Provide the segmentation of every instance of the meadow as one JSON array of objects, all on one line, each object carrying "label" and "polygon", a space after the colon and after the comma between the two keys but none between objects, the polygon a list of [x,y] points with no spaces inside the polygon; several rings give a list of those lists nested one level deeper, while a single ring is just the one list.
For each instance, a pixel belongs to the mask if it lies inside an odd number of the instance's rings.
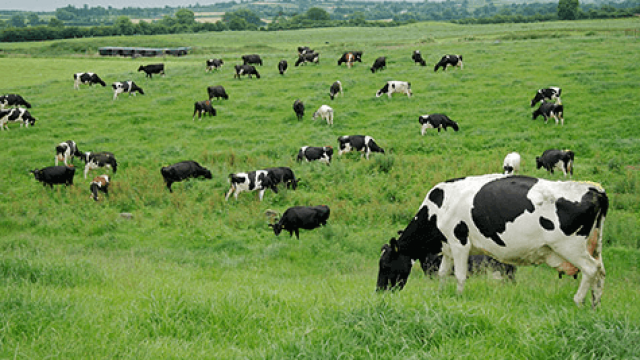
[{"label": "meadow", "polygon": [[[423,23],[393,28],[320,29],[274,33],[240,32],[102,38],[1,45],[2,93],[19,93],[33,104],[36,127],[1,132],[0,213],[0,359],[387,359],[637,359],[640,355],[640,211],[640,130],[637,125],[640,72],[640,41],[629,33],[639,22],[625,20],[467,26],[439,23]],[[500,172],[504,156],[513,150],[522,154],[524,175],[564,181],[563,175],[535,169],[535,157],[550,148],[572,149],[576,154],[573,180],[599,182],[607,191],[611,204],[604,228],[604,262],[608,274],[600,309],[577,308],[572,300],[579,283],[545,266],[518,268],[515,284],[480,275],[468,280],[463,296],[456,295],[453,279],[440,289],[438,280],[424,276],[416,266],[403,292],[375,293],[380,247],[410,222],[431,186],[450,178]],[[27,171],[53,165],[55,145],[72,138],[81,151],[112,151],[119,162],[108,199],[90,200],[89,182],[101,169],[83,179],[80,159],[73,187],[43,188]],[[296,191],[266,192],[262,203],[253,192],[225,202],[229,173],[288,165],[302,181]],[[272,233],[265,210],[284,211],[289,206],[329,204],[332,212],[326,227],[300,233],[300,240]],[[295,162],[300,146],[334,146],[341,135],[371,135],[386,152],[366,160],[354,153],[335,157],[331,165]],[[538,88],[562,86],[565,126],[532,120],[529,102]],[[95,54],[99,46],[192,46],[191,55],[178,58],[103,58]],[[163,182],[159,168],[183,160],[196,160],[212,171],[213,179],[176,182],[170,195]],[[224,85],[231,99],[213,101],[219,116],[192,121],[193,102],[206,99],[206,86]],[[461,131],[429,132],[421,137],[418,115],[441,112],[458,122]],[[261,79],[234,79],[232,67],[248,52],[262,55]],[[414,96],[374,97],[387,80],[411,81]],[[112,100],[111,82],[134,80],[146,94]],[[463,54],[465,68],[433,73],[433,65],[446,53]],[[97,72],[108,85],[73,89],[73,72]],[[307,45],[321,53],[320,64],[294,67],[297,46]],[[344,50],[364,50],[363,61],[350,69],[335,64]],[[138,65],[165,62],[167,77],[145,78]],[[310,117],[323,103],[335,108],[334,127]],[[219,72],[205,73],[205,59],[221,57],[226,63]],[[327,90],[336,79],[342,82],[345,94],[331,101]],[[373,75],[368,68],[378,56],[387,56],[387,68]],[[295,99],[305,101],[305,120],[298,122],[292,108]],[[410,57],[413,50],[420,49],[428,66],[415,66]],[[289,72],[280,77],[276,64],[283,58],[289,61]]]}]

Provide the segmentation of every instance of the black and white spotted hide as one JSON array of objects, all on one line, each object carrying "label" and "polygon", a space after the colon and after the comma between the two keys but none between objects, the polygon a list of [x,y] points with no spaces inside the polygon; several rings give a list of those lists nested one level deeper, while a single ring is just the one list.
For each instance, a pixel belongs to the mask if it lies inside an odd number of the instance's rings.
[{"label": "black and white spotted hide", "polygon": [[73,162],[74,157],[82,157],[83,155],[78,149],[77,144],[72,140],[68,140],[61,143],[56,146],[55,165],[58,165],[59,161],[63,161],[66,166],[69,162]]},{"label": "black and white spotted hide", "polygon": [[94,84],[99,84],[104,87],[106,84],[97,74],[89,72],[84,73],[74,73],[74,89],[79,90],[80,83],[81,84],[92,86]]},{"label": "black and white spotted hide", "polygon": [[25,101],[23,97],[17,94],[8,94],[0,96],[0,110],[1,110],[7,107],[16,106],[14,107],[20,106],[24,106],[27,108],[31,108],[31,104],[26,101]]},{"label": "black and white spotted hide", "polygon": [[414,64],[419,64],[422,66],[426,66],[426,61],[423,59],[421,54],[419,50],[415,50],[412,55],[412,59],[414,62]]},{"label": "black and white spotted hide", "polygon": [[564,125],[563,110],[563,105],[550,102],[543,101],[539,108],[532,113],[532,119],[535,120],[538,116],[542,116],[546,125],[549,118],[552,117],[555,119],[555,123],[557,126],[560,120],[562,126]]},{"label": "black and white spotted hide", "polygon": [[81,158],[85,163],[84,176],[85,180],[89,171],[103,167],[112,169],[113,173],[115,174],[117,170],[117,162],[115,158],[113,153],[109,152],[85,152]]},{"label": "black and white spotted hide", "polygon": [[11,108],[13,109],[0,110],[0,130],[9,130],[8,124],[9,122],[16,123],[20,123],[20,127],[27,127],[35,125],[36,120],[26,109],[20,108]]},{"label": "black and white spotted hide", "polygon": [[353,135],[349,136],[342,136],[338,138],[339,146],[339,155],[352,151],[360,151],[365,158],[369,160],[369,154],[372,152],[385,153],[383,148],[379,147],[371,136],[357,135]]},{"label": "black and white spotted hide", "polygon": [[463,60],[461,55],[444,55],[441,59],[435,66],[434,69],[434,73],[435,71],[436,73],[439,68],[443,68],[443,71],[446,71],[449,66],[456,66],[460,68],[461,69],[463,69]]},{"label": "black and white spotted hide", "polygon": [[540,157],[536,157],[536,168],[538,169],[543,168],[552,174],[554,173],[554,169],[558,169],[562,171],[566,178],[568,171],[572,177],[573,173],[573,167],[574,159],[575,155],[573,151],[569,150],[550,149],[545,151]]},{"label": "black and white spotted hide", "polygon": [[111,85],[114,90],[114,95],[113,100],[116,100],[119,94],[124,93],[129,93],[129,97],[133,92],[134,97],[138,93],[144,95],[143,89],[139,87],[132,81],[127,81],[123,82],[115,82]]},{"label": "black and white spotted hide", "polygon": [[428,115],[423,115],[419,117],[419,122],[422,126],[421,127],[421,135],[425,134],[426,130],[431,128],[438,129],[438,133],[442,128],[446,131],[448,127],[453,128],[456,133],[459,129],[458,124],[443,114],[432,114]]},{"label": "black and white spotted hide", "polygon": [[110,180],[108,175],[100,175],[95,177],[90,184],[91,198],[95,201],[99,201],[98,193],[99,191],[104,193],[108,197],[108,189],[110,184]]},{"label": "black and white spotted hide", "polygon": [[271,189],[274,193],[278,193],[278,189],[275,180],[270,172],[266,170],[258,170],[245,173],[229,174],[229,181],[231,186],[225,197],[226,202],[233,191],[236,201],[239,193],[247,191],[259,191],[259,198],[261,202],[262,200],[266,189]]},{"label": "black and white spotted hide", "polygon": [[561,100],[560,98],[562,91],[562,89],[558,87],[551,87],[547,88],[543,88],[538,90],[535,95],[531,102],[530,106],[533,107],[538,103],[542,103],[544,100],[557,101],[558,104],[561,104]]}]

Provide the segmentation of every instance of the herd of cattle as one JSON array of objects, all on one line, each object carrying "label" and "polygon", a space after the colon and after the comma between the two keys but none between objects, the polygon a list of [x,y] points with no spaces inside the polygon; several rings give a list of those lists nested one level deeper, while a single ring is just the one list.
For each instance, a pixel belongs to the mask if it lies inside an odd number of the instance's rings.
[{"label": "herd of cattle", "polygon": [[[437,272],[443,279],[453,271],[458,283],[458,292],[462,292],[468,272],[473,272],[480,263],[514,280],[515,266],[545,263],[564,274],[576,276],[579,271],[583,276],[574,300],[580,306],[584,301],[588,290],[592,288],[592,307],[599,305],[603,289],[605,273],[602,257],[602,229],[608,206],[607,194],[597,183],[555,182],[519,175],[521,158],[516,151],[505,156],[503,164],[504,173],[448,180],[433,187],[406,228],[382,247],[377,284],[379,290],[404,288],[414,261],[419,260],[426,274]],[[110,168],[115,175],[118,162],[112,152],[80,152],[75,141],[69,140],[56,145],[54,166],[32,170],[35,179],[51,187],[55,184],[73,185],[75,170],[72,163],[75,156],[85,162],[84,179],[92,169]],[[279,183],[295,191],[299,181],[290,167],[276,167],[259,170],[229,174],[230,188],[225,196],[225,201],[233,194],[236,199],[241,192],[257,191],[261,202],[267,188],[278,194]],[[290,207],[270,225],[277,236],[283,229],[299,238],[299,229],[313,229],[326,224],[330,213],[328,205]],[[27,127],[37,122],[25,108],[32,108],[19,94],[0,96],[0,129],[8,129],[7,122],[17,122]],[[191,178],[212,179],[211,171],[190,159],[160,169],[168,191],[173,193],[172,184]],[[538,90],[531,102],[531,107],[541,104],[532,117],[544,116],[545,124],[549,118],[564,122],[560,87],[552,87]],[[536,167],[553,173],[556,168],[573,176],[574,153],[569,150],[549,149],[536,159]],[[368,160],[371,153],[386,153],[368,134],[338,137],[339,155],[356,150]],[[194,103],[193,119],[204,115],[217,116],[211,103],[212,99],[230,99],[223,86],[218,85],[206,88],[210,99]],[[298,150],[297,161],[332,163],[333,147],[303,146]],[[459,131],[459,125],[444,114],[419,115],[422,136],[429,128]],[[242,55],[243,64],[235,66],[234,77],[260,75],[254,65],[262,66],[263,62],[259,55]],[[402,81],[389,81],[376,93],[376,97],[401,93],[411,97],[411,83]],[[107,195],[110,182],[109,175],[99,175],[90,182],[91,198],[98,202],[100,191]],[[78,90],[80,84],[107,86],[96,73],[74,73],[74,88]],[[120,93],[145,93],[133,81],[113,82],[114,101]],[[320,55],[308,47],[299,47],[296,65],[319,62]],[[462,55],[446,55],[434,66],[434,71],[452,66],[462,67]],[[338,61],[338,65],[346,63],[349,68],[356,62],[362,62],[363,51],[348,51]],[[327,105],[322,105],[313,115],[313,119],[320,117],[332,126],[335,112]],[[165,75],[163,63],[139,67],[150,78],[155,74]],[[206,71],[220,70],[224,63],[222,59],[206,60]],[[331,84],[329,93],[331,101],[343,91],[341,81]],[[293,109],[299,121],[304,117],[304,103],[299,99],[294,102]],[[371,68],[372,73],[386,68],[386,57],[378,57]],[[427,64],[417,49],[412,55],[412,60],[423,67]],[[288,66],[285,59],[278,63],[278,72],[284,76]]]}]

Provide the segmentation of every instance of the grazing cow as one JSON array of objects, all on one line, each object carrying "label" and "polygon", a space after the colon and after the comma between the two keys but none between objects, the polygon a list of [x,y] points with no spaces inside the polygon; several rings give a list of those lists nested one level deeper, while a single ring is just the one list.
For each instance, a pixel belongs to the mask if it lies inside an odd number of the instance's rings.
[{"label": "grazing cow", "polygon": [[563,104],[557,104],[550,102],[543,101],[539,108],[532,113],[532,119],[535,120],[538,116],[542,116],[545,124],[548,122],[549,117],[553,117],[555,120],[556,126],[559,122],[558,116],[559,117],[562,125],[564,125],[563,110]]},{"label": "grazing cow", "polygon": [[223,86],[219,85],[215,85],[217,86],[211,86],[207,87],[208,97],[209,95],[209,100],[210,100],[215,97],[217,101],[220,98],[224,98],[222,99],[228,100],[229,97],[226,92]]},{"label": "grazing cow", "polygon": [[242,75],[248,75],[249,78],[252,78],[252,75],[254,75],[259,79],[260,79],[260,75],[254,66],[250,65],[235,65],[235,71],[234,78],[236,78],[240,79],[241,74]]},{"label": "grazing cow", "polygon": [[166,167],[161,167],[161,173],[168,189],[171,193],[173,192],[171,186],[174,182],[180,182],[189,178],[197,178],[202,176],[206,179],[212,179],[212,175],[210,171],[194,161],[182,161]]},{"label": "grazing cow", "polygon": [[214,59],[210,59],[206,60],[206,67],[205,71],[207,72],[215,70],[220,70],[223,64],[224,66],[224,62],[222,59],[212,58]]},{"label": "grazing cow", "polygon": [[415,64],[419,64],[422,66],[426,66],[426,61],[423,59],[419,50],[414,50],[413,54],[412,55],[412,59],[414,62],[414,66]]},{"label": "grazing cow", "polygon": [[362,152],[366,159],[369,159],[369,153],[374,152],[385,153],[383,148],[378,146],[373,138],[369,136],[357,135],[350,136],[342,136],[338,138],[339,146],[339,155],[349,152],[353,150]]},{"label": "grazing cow", "polygon": [[536,158],[536,168],[539,169],[543,167],[552,174],[554,173],[554,168],[557,168],[562,171],[566,178],[568,171],[572,177],[573,173],[574,152],[570,150],[549,149],[543,152],[542,156]]},{"label": "grazing cow", "polygon": [[402,81],[388,81],[381,89],[376,92],[376,97],[380,97],[383,94],[387,94],[390,99],[393,93],[401,93],[405,94],[410,98],[412,94],[411,89],[411,83]]},{"label": "grazing cow", "polygon": [[138,69],[138,72],[143,71],[144,71],[146,75],[145,77],[153,78],[152,77],[153,74],[160,74],[164,77],[165,75],[164,66],[163,62],[159,64],[152,64],[144,66],[141,65]]},{"label": "grazing cow", "polygon": [[380,57],[375,60],[373,65],[370,70],[371,70],[372,73],[374,73],[379,70],[385,69],[386,67],[386,57]]},{"label": "grazing cow", "polygon": [[308,53],[300,54],[297,61],[294,64],[296,67],[302,64],[304,65],[309,62],[319,64],[319,53],[311,52],[306,52]]},{"label": "grazing cow", "polygon": [[73,158],[76,156],[81,157],[83,154],[79,151],[76,143],[72,140],[68,140],[61,143],[56,146],[55,166],[57,166],[60,160],[63,161],[66,166],[69,162],[73,162]]},{"label": "grazing cow", "polygon": [[114,90],[114,95],[113,100],[116,100],[120,93],[128,93],[130,97],[132,93],[135,97],[137,92],[144,95],[143,89],[139,87],[132,81],[126,81],[124,82],[115,82],[111,85]]},{"label": "grazing cow", "polygon": [[239,193],[246,191],[252,191],[259,190],[259,198],[261,202],[266,189],[271,189],[274,193],[278,193],[278,189],[276,185],[276,180],[270,172],[266,170],[259,170],[246,173],[229,174],[229,180],[231,187],[225,197],[226,202],[233,191],[236,201]]},{"label": "grazing cow", "polygon": [[246,65],[256,64],[262,66],[263,64],[263,62],[259,55],[255,54],[250,54],[252,55],[244,55],[241,57],[243,61],[243,64]]},{"label": "grazing cow", "polygon": [[49,185],[52,189],[54,184],[58,184],[73,185],[73,179],[75,172],[75,168],[71,166],[52,166],[41,169],[37,169],[29,171],[34,175],[36,180],[41,182],[44,186]]},{"label": "grazing cow", "polygon": [[560,96],[561,96],[562,89],[558,87],[550,87],[548,88],[539,89],[532,100],[530,106],[534,107],[536,103],[544,102],[542,100],[548,99],[554,101],[557,99],[559,105],[561,102]]},{"label": "grazing cow", "polygon": [[99,84],[104,87],[106,84],[97,74],[89,72],[84,73],[74,73],[74,89],[79,90],[79,84],[83,84],[91,86],[94,84]]},{"label": "grazing cow", "polygon": [[340,81],[336,81],[331,85],[329,95],[330,95],[330,99],[333,100],[335,96],[339,93],[343,96],[344,96],[343,93],[342,85]]},{"label": "grazing cow", "polygon": [[23,126],[27,127],[35,125],[36,120],[26,109],[20,108],[11,108],[13,109],[0,110],[0,130],[9,130],[8,123],[11,122],[19,122],[22,129]]},{"label": "grazing cow", "polygon": [[114,174],[116,173],[117,169],[117,162],[112,152],[87,152],[82,154],[81,158],[85,163],[84,176],[85,180],[89,171],[95,169],[102,167],[106,167],[111,168]]},{"label": "grazing cow", "polygon": [[437,71],[441,66],[443,69],[443,71],[446,71],[449,66],[456,66],[460,68],[461,69],[463,69],[463,60],[461,55],[444,55],[439,62],[435,65],[434,70],[434,72],[438,72]]},{"label": "grazing cow", "polygon": [[446,131],[448,127],[452,127],[456,132],[459,131],[459,127],[457,123],[449,118],[443,114],[432,114],[426,115],[419,116],[419,123],[422,125],[421,130],[421,135],[424,135],[427,129],[432,128],[438,129],[438,133],[443,129]]},{"label": "grazing cow", "polygon": [[328,125],[333,125],[334,114],[334,110],[330,107],[327,105],[322,105],[313,115],[313,120],[315,120],[319,117],[320,117],[326,121]]},{"label": "grazing cow", "polygon": [[[522,176],[506,176],[501,173],[450,180],[436,185],[429,191],[418,212],[399,238],[391,247],[405,257],[402,261],[410,264],[411,260],[442,252],[443,257],[439,272],[441,279],[449,274],[453,265],[458,285],[458,293],[462,293],[467,275],[469,254],[487,254],[501,262],[516,265],[547,264],[551,267],[572,275],[578,270],[583,273],[582,281],[573,301],[579,306],[583,303],[589,289],[592,288],[592,307],[598,306],[603,290],[605,271],[602,259],[603,226],[609,204],[605,190],[595,183],[558,182]],[[404,273],[388,268],[384,253],[380,260],[377,289],[386,289],[391,279],[401,279],[405,284],[411,268]]]},{"label": "grazing cow", "polygon": [[304,146],[300,148],[297,157],[297,161],[300,162],[305,159],[307,162],[316,161],[323,162],[329,165],[331,161],[333,154],[333,148],[330,146],[322,147],[318,147]]},{"label": "grazing cow", "polygon": [[17,94],[8,94],[0,96],[0,110],[4,109],[5,107],[12,106],[24,106],[27,108],[31,108],[31,104],[26,101],[25,101],[23,97]]},{"label": "grazing cow", "polygon": [[194,103],[194,111],[192,120],[195,120],[196,114],[197,114],[200,121],[201,119],[202,114],[206,115],[208,114],[211,116],[216,116],[216,110],[212,107],[211,102],[210,100],[206,100],[202,101],[198,101]]},{"label": "grazing cow", "polygon": [[280,219],[276,218],[276,224],[269,224],[273,229],[276,236],[279,236],[282,230],[289,231],[291,237],[295,233],[297,239],[299,239],[299,229],[311,230],[325,225],[330,215],[330,210],[328,206],[324,205],[310,207],[306,206],[296,206],[288,208],[284,213]]},{"label": "grazing cow", "polygon": [[515,152],[510,152],[512,153],[507,154],[505,158],[504,157],[503,166],[504,174],[509,175],[515,174],[513,173],[515,172],[519,172],[520,170],[521,157],[519,153]]},{"label": "grazing cow", "polygon": [[348,68],[351,68],[353,65],[355,61],[355,55],[352,53],[348,53],[343,57],[345,57],[345,61],[347,65]]},{"label": "grazing cow", "polygon": [[278,68],[280,75],[284,75],[288,67],[288,65],[287,61],[283,59],[283,60],[280,61],[278,65]]},{"label": "grazing cow", "polygon": [[311,47],[304,46],[301,46],[299,47],[298,48],[298,54],[312,53],[315,51],[309,48]]},{"label": "grazing cow", "polygon": [[304,115],[304,105],[302,101],[298,99],[296,100],[295,100],[293,105],[293,109],[296,114],[298,121],[302,120],[302,119]]},{"label": "grazing cow", "polygon": [[108,188],[110,184],[110,180],[108,175],[100,175],[95,177],[90,184],[90,190],[92,194],[92,198],[96,201],[98,201],[98,191],[103,192],[108,197]]},{"label": "grazing cow", "polygon": [[345,52],[338,61],[338,65],[339,67],[342,63],[346,63],[347,61],[347,56],[348,54],[352,54],[354,57],[353,61],[362,62],[362,59],[361,59],[363,52],[361,51],[347,51],[349,52]]},{"label": "grazing cow", "polygon": [[301,180],[296,178],[291,168],[287,167],[275,167],[271,168],[263,169],[270,173],[271,177],[274,181],[274,185],[278,185],[278,184],[282,183],[286,185],[287,189],[291,188],[293,190],[297,190],[297,185]]}]

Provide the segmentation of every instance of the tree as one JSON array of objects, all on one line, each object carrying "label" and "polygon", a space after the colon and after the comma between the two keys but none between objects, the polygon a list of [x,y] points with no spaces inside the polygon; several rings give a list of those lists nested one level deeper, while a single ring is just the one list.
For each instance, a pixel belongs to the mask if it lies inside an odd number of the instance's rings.
[{"label": "tree", "polygon": [[40,18],[39,18],[37,14],[33,13],[30,13],[27,18],[31,27],[33,27],[41,24]]},{"label": "tree", "polygon": [[49,27],[57,28],[61,28],[64,27],[64,22],[56,17],[51,17],[48,24]]},{"label": "tree", "polygon": [[330,16],[327,11],[323,9],[315,7],[311,7],[306,13],[306,17],[311,20],[318,21],[326,20],[330,20]]},{"label": "tree", "polygon": [[119,16],[113,26],[117,29],[117,33],[120,35],[133,35],[135,31],[135,29],[134,25],[129,18],[130,17],[124,16]]},{"label": "tree", "polygon": [[181,24],[189,26],[193,25],[195,22],[195,16],[193,11],[186,9],[182,8],[175,13],[175,17],[176,17],[178,23]]},{"label": "tree", "polygon": [[25,17],[19,14],[15,14],[17,15],[13,15],[10,20],[10,26],[12,26],[18,28],[25,27]]},{"label": "tree", "polygon": [[558,18],[561,20],[574,20],[577,18],[579,6],[579,0],[559,0],[557,9],[558,13]]}]

